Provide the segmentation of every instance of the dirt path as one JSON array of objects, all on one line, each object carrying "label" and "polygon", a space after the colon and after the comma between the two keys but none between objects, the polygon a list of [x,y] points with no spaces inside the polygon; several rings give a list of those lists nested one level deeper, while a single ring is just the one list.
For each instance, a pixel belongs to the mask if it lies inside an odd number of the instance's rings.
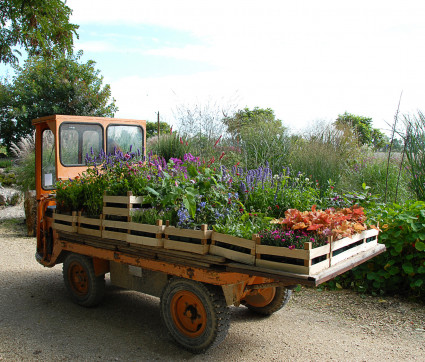
[{"label": "dirt path", "polygon": [[61,266],[45,269],[35,261],[35,239],[23,237],[23,225],[10,221],[0,221],[0,360],[31,360],[50,361],[69,360],[130,361],[153,360],[227,361],[254,361],[265,360],[288,361],[385,361],[425,361],[425,307],[391,298],[362,297],[349,291],[335,292],[323,292],[307,289],[297,292],[286,308],[268,318],[257,317],[245,308],[232,308],[232,323],[226,340],[217,348],[208,351],[205,355],[195,356],[181,349],[170,340],[159,319],[159,300],[134,292],[125,291],[108,286],[105,301],[98,308],[88,309],[75,305],[67,298],[63,284]]}]

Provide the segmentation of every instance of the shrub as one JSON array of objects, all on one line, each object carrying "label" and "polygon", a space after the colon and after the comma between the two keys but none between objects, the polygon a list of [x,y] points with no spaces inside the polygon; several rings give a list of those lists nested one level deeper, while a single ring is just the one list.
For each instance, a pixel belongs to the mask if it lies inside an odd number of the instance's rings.
[{"label": "shrub", "polygon": [[378,205],[368,209],[367,214],[371,222],[379,222],[381,228],[380,241],[386,244],[387,251],[332,281],[330,285],[340,284],[344,286],[351,286],[360,291],[370,292],[374,294],[399,294],[421,298],[425,297],[425,202],[417,201],[411,201],[400,205],[394,204],[386,206]]}]

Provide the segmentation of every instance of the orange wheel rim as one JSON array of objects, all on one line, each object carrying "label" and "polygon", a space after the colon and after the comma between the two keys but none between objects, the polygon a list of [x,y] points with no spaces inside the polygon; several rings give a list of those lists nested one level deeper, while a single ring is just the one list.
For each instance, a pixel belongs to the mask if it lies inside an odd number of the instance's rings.
[{"label": "orange wheel rim", "polygon": [[260,289],[256,290],[252,290],[245,296],[244,300],[250,305],[254,307],[264,307],[270,304],[273,300],[275,296],[276,292],[276,287],[271,287],[273,288]]},{"label": "orange wheel rim", "polygon": [[188,337],[195,338],[201,335],[205,330],[207,321],[206,312],[203,304],[197,296],[191,292],[187,291],[179,291],[172,298],[170,307],[171,309],[171,314],[175,325],[181,333]]},{"label": "orange wheel rim", "polygon": [[71,288],[76,294],[82,296],[87,294],[89,289],[89,283],[87,274],[85,269],[80,263],[76,262],[72,262],[68,269],[68,279],[70,283]]}]

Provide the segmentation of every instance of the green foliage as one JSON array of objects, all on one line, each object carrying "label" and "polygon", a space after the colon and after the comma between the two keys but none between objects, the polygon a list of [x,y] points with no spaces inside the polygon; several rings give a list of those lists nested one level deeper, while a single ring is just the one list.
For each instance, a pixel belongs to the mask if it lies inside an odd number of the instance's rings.
[{"label": "green foliage", "polygon": [[243,135],[246,130],[255,130],[256,127],[262,124],[267,124],[271,126],[277,133],[281,133],[283,129],[282,122],[278,119],[275,118],[274,111],[269,108],[264,109],[262,108],[256,107],[251,110],[247,108],[237,111],[233,116],[224,118],[223,122],[227,127],[228,132],[236,138],[243,138]]},{"label": "green foliage", "polygon": [[0,168],[10,168],[12,165],[12,161],[9,159],[0,159]]},{"label": "green foliage", "polygon": [[374,147],[376,149],[382,148],[385,144],[386,139],[384,134],[379,130],[372,127],[372,118],[354,115],[346,112],[340,116],[339,114],[335,124],[337,127],[344,126],[348,126],[352,128],[356,134],[359,140],[360,145],[366,145]]},{"label": "green foliage", "polygon": [[406,132],[405,141],[406,145],[405,152],[407,160],[411,186],[416,195],[417,199],[420,200],[425,201],[425,115],[419,111],[417,116],[412,118],[406,117],[405,122],[407,130]]},{"label": "green foliage", "polygon": [[[339,185],[339,189],[348,190],[353,193],[360,192],[364,183],[368,185],[370,193],[378,197],[379,202],[385,202],[386,184],[387,186],[387,200],[394,202],[403,202],[410,200],[414,197],[409,188],[409,176],[405,167],[400,167],[401,159],[400,155],[393,155],[388,166],[387,159],[385,154],[375,153],[365,150],[362,155],[359,155],[357,159],[351,162],[349,169],[343,176]],[[387,175],[387,166],[388,168],[388,178]]]},{"label": "green foliage", "polygon": [[273,172],[279,172],[282,168],[288,164],[288,157],[291,143],[291,139],[281,121],[275,117],[273,110],[269,108],[265,109],[256,107],[251,110],[247,108],[237,111],[233,116],[224,118],[223,123],[227,126],[227,130],[232,137],[223,143],[227,144],[234,150],[239,150],[239,155],[234,153],[232,159],[233,163],[240,161],[243,166],[251,168],[257,168],[262,165],[267,161]]},{"label": "green foliage", "polygon": [[379,221],[382,231],[379,238],[387,247],[387,251],[379,256],[343,275],[329,284],[333,285],[337,282],[344,286],[352,286],[358,290],[375,294],[398,294],[421,298],[425,297],[425,203],[420,201],[411,202],[403,204],[377,205],[366,210],[371,223],[375,223]]},{"label": "green foliage", "polygon": [[65,52],[72,53],[73,41],[73,36],[78,34],[76,32],[79,26],[68,22],[72,11],[62,0],[39,0],[35,1],[27,0],[2,0],[0,7],[0,62],[7,63],[17,63],[18,59],[17,55],[22,55],[15,47],[21,47],[25,49],[30,56],[35,55],[53,56]]},{"label": "green foliage", "polygon": [[1,142],[9,148],[12,142],[16,142],[19,138],[31,133],[33,129],[31,121],[36,118],[53,114],[81,115],[92,116],[108,116],[112,117],[117,110],[114,99],[110,100],[111,92],[109,85],[102,86],[103,78],[95,67],[95,62],[90,60],[86,63],[78,63],[83,53],[79,52],[76,56],[70,55],[51,60],[47,60],[41,57],[32,57],[27,60],[23,67],[15,66],[16,73],[11,84],[6,80],[0,87],[0,126]]},{"label": "green foliage", "polygon": [[35,190],[35,154],[34,150],[28,153],[24,157],[19,160],[14,168],[15,173],[16,177],[16,182],[18,186],[21,191]]},{"label": "green foliage", "polygon": [[339,183],[342,177],[348,171],[348,166],[352,160],[356,158],[359,151],[355,139],[349,130],[340,130],[331,125],[319,123],[307,134],[302,137],[297,138],[291,149],[290,158],[291,169],[302,173],[314,181],[320,189],[322,196],[328,187],[328,183],[331,179],[335,185],[339,190]]},{"label": "green foliage", "polygon": [[[158,135],[158,124],[157,122],[153,122],[147,121],[146,124],[146,138],[150,138]],[[161,121],[159,122],[160,130],[160,136],[168,135],[170,133],[171,129],[170,125],[165,122]]]},{"label": "green foliage", "polygon": [[183,159],[184,155],[189,151],[189,144],[187,140],[182,137],[176,132],[172,133],[161,136],[152,150],[147,150],[156,154],[161,157],[164,157],[167,161],[173,157]]}]

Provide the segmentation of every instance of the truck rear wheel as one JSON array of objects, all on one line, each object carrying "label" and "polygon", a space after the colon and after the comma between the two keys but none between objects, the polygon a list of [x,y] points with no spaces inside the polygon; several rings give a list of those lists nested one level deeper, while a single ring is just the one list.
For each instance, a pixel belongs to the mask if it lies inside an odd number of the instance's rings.
[{"label": "truck rear wheel", "polygon": [[72,253],[67,256],[63,264],[63,275],[66,288],[73,301],[78,304],[87,307],[97,306],[103,298],[105,289],[105,282],[104,275],[98,276],[96,277],[94,270],[92,259],[86,256]]},{"label": "truck rear wheel", "polygon": [[185,279],[173,278],[169,282],[163,291],[161,298],[160,309],[162,321],[168,330],[173,339],[181,345],[192,352],[197,353],[201,353],[210,347],[223,341],[227,334],[230,324],[229,311],[226,304],[224,296],[220,288]]},{"label": "truck rear wheel", "polygon": [[269,288],[252,290],[245,296],[242,302],[248,309],[259,314],[266,315],[270,315],[274,313],[279,310],[286,305],[290,298],[292,294],[292,290],[282,287],[273,287]]}]

